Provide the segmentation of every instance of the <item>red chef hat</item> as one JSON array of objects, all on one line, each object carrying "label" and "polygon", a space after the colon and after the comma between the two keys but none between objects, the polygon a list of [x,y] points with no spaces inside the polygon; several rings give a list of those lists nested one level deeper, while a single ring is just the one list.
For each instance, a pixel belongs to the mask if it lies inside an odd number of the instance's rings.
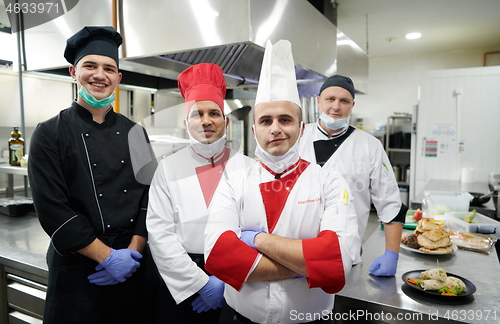
[{"label": "red chef hat", "polygon": [[178,78],[178,87],[182,96],[186,102],[186,114],[188,114],[193,103],[198,101],[207,100],[212,101],[218,104],[222,112],[224,111],[224,100],[226,93],[226,85],[223,74],[222,69],[217,65],[209,63],[201,63],[196,65],[192,65],[181,73]]}]

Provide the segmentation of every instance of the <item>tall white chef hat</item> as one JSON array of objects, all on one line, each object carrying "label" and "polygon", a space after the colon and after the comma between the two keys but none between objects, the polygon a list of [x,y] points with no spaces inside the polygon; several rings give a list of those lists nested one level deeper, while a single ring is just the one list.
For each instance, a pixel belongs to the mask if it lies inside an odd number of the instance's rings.
[{"label": "tall white chef hat", "polygon": [[291,49],[291,43],[287,40],[281,40],[272,45],[269,39],[266,45],[257,92],[255,106],[262,102],[268,102],[286,100],[297,104],[300,108],[300,104],[296,79],[294,62]]}]

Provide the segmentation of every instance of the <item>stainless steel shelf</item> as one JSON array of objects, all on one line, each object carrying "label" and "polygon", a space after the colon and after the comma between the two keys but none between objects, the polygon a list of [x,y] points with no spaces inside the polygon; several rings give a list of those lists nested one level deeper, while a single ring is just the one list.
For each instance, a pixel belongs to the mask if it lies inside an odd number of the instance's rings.
[{"label": "stainless steel shelf", "polygon": [[407,149],[393,148],[387,148],[386,151],[389,152],[398,152],[407,153],[411,153],[411,149]]},{"label": "stainless steel shelf", "polygon": [[7,164],[3,165],[0,165],[0,173],[4,173],[7,174],[7,192],[6,196],[11,197],[15,196],[14,195],[14,183],[13,176],[16,175],[20,175],[24,176],[24,194],[27,198],[29,196],[28,183],[28,169],[25,167],[11,166]]},{"label": "stainless steel shelf", "polygon": [[6,164],[4,165],[0,165],[0,173],[13,174],[19,175],[23,175],[27,176],[28,175],[28,171],[26,167],[12,166]]}]

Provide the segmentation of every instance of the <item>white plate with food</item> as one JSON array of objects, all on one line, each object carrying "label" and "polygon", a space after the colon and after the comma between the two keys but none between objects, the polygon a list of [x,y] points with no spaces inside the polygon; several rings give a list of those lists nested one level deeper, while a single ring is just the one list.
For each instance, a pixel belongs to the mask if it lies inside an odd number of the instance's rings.
[{"label": "white plate with food", "polygon": [[452,253],[456,251],[457,247],[453,245],[450,236],[451,232],[446,230],[441,226],[437,224],[435,220],[429,219],[420,219],[417,227],[413,233],[406,233],[402,235],[400,244],[401,248],[414,252],[426,254],[430,254],[439,255]]},{"label": "white plate with food", "polygon": [[426,249],[422,250],[414,248],[412,248],[401,243],[399,248],[409,251],[417,253],[425,254],[438,255],[442,255],[449,254],[455,252],[458,248],[454,243],[450,246],[445,248],[439,248],[434,250],[430,250]]}]

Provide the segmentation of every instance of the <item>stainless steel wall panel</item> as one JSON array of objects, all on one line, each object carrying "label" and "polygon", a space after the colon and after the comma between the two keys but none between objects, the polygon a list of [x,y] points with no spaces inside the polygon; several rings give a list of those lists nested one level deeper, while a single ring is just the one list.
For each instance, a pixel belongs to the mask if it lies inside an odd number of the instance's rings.
[{"label": "stainless steel wall panel", "polygon": [[367,54],[352,40],[339,30],[337,32],[337,73],[343,75],[348,76],[353,80],[356,90],[361,93],[368,94],[368,88],[369,59]]},{"label": "stainless steel wall panel", "polygon": [[64,67],[69,65],[63,56],[66,40],[86,25],[92,25],[103,26],[112,24],[111,17],[111,0],[87,0],[80,1],[74,9],[59,17],[53,20],[36,27],[25,30],[25,37],[27,64],[27,70],[41,70]]},{"label": "stainless steel wall panel", "polygon": [[249,0],[250,8],[250,20],[251,36],[250,41],[264,48],[268,38],[273,43],[281,39],[286,39],[291,41],[294,60],[297,65],[307,70],[315,72],[323,76],[328,76],[336,72],[336,52],[337,28],[325,17],[310,4],[306,1],[286,0],[269,1],[265,0]]},{"label": "stainless steel wall panel", "polygon": [[248,0],[208,0],[204,1],[192,0],[165,0],[161,1],[155,0],[123,0],[123,27],[122,33],[127,40],[125,46],[127,58],[184,52],[202,48],[239,43],[248,41],[249,28],[248,11]]}]

